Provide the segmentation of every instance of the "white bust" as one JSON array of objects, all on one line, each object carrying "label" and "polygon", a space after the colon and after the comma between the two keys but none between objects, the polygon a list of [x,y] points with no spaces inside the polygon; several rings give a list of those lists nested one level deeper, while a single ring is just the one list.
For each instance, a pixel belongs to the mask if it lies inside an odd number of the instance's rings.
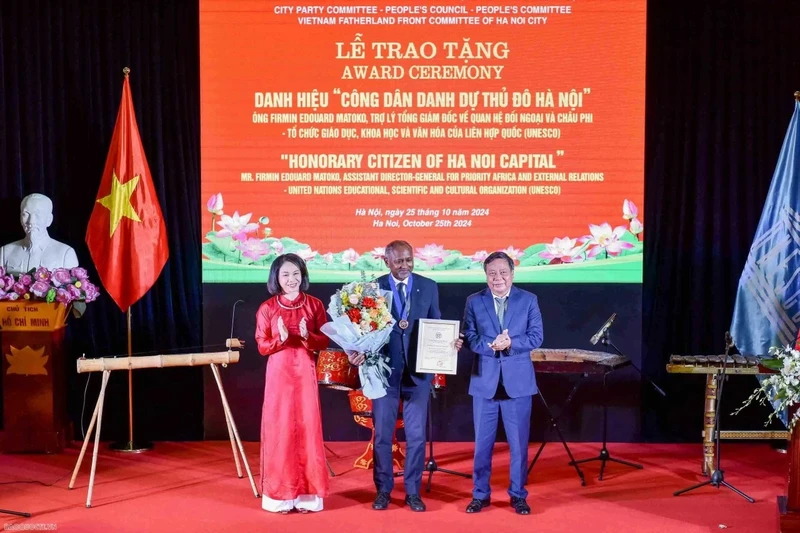
[{"label": "white bust", "polygon": [[47,230],[53,220],[53,203],[46,195],[35,193],[24,197],[20,205],[20,221],[27,237],[0,247],[0,263],[8,272],[17,274],[24,273],[41,266],[51,270],[58,268],[66,268],[70,269],[78,266],[77,256],[73,248],[50,237]]}]

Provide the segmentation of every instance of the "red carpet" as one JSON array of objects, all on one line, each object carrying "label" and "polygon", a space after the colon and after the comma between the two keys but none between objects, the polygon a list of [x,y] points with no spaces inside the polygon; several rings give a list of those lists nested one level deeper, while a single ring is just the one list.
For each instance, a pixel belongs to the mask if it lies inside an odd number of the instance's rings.
[{"label": "red carpet", "polygon": [[[71,449],[60,455],[0,455],[0,508],[31,513],[30,519],[0,515],[6,529],[96,532],[303,531],[355,533],[393,531],[440,532],[450,531],[557,532],[674,532],[679,533],[719,531],[723,525],[734,533],[778,531],[776,497],[784,492],[788,457],[762,444],[723,444],[723,465],[727,481],[757,499],[752,505],[729,490],[707,487],[676,498],[672,492],[707,479],[700,477],[701,445],[609,445],[612,456],[644,464],[642,471],[609,462],[604,480],[598,482],[599,462],[582,465],[588,484],[582,488],[562,448],[550,443],[529,477],[531,516],[516,516],[509,506],[507,494],[508,447],[504,443],[496,445],[493,481],[493,505],[477,515],[468,515],[463,511],[471,496],[471,480],[435,472],[431,492],[421,494],[428,507],[427,513],[414,513],[402,506],[402,480],[398,478],[390,510],[378,513],[370,508],[374,493],[370,472],[352,468],[353,460],[364,450],[364,443],[328,443],[329,449],[339,456],[328,457],[337,476],[331,480],[332,493],[325,501],[325,510],[318,514],[273,515],[262,511],[246,477],[238,479],[229,442],[157,443],[154,450],[140,455],[120,455],[103,447],[99,456],[91,509],[85,507],[91,462],[90,446],[73,490],[67,489],[79,449]],[[440,467],[465,472],[471,472],[472,443],[436,443],[435,453]],[[578,459],[595,456],[599,446],[583,443],[570,446]],[[258,482],[258,442],[245,445],[253,475]],[[531,455],[539,447],[532,444]]]}]

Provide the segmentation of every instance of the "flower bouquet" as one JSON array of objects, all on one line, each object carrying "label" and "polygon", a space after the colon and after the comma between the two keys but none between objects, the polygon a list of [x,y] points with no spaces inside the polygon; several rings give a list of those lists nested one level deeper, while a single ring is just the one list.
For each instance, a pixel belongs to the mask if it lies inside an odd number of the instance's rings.
[{"label": "flower bouquet", "polygon": [[73,306],[73,310],[78,317],[85,311],[85,304],[96,300],[99,295],[99,289],[88,280],[88,273],[84,268],[76,267],[71,269],[59,268],[52,270],[42,267],[20,275],[16,278],[0,266],[0,301],[18,301],[16,300],[55,302]]},{"label": "flower bouquet", "polygon": [[362,281],[347,283],[331,297],[328,313],[334,320],[323,325],[320,330],[348,353],[358,352],[365,354],[366,360],[359,368],[359,375],[364,396],[369,399],[376,399],[385,396],[391,369],[387,363],[389,358],[379,353],[387,343],[395,321],[391,314],[392,295],[391,291],[381,290],[377,282],[368,282],[362,277]]},{"label": "flower bouquet", "polygon": [[[789,345],[785,347],[770,347],[769,352],[774,358],[761,360],[762,366],[779,372],[762,380],[760,385],[734,414],[737,414],[757,399],[762,406],[769,401],[773,407],[773,411],[769,416],[765,426],[776,417],[781,417],[786,409],[800,402],[800,351]],[[800,409],[789,420],[789,431],[793,428],[800,417]]]}]

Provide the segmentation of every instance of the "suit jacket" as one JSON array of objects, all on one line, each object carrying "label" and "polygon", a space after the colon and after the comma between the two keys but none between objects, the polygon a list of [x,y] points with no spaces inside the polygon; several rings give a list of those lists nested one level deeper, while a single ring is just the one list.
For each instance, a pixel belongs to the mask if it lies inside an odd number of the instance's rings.
[{"label": "suit jacket", "polygon": [[[408,368],[408,372],[415,383],[419,385],[431,381],[432,375],[415,373],[418,336],[418,319],[441,319],[439,304],[438,285],[433,280],[411,273],[413,279],[409,315],[409,326],[404,332],[398,325],[401,318],[393,304],[391,311],[397,322],[393,327],[388,343],[384,348],[384,352],[390,357],[389,366],[393,369],[388,381],[390,386],[398,388],[404,368]],[[382,289],[391,291],[391,286],[389,281],[390,273],[378,278],[379,285]]]},{"label": "suit jacket", "polygon": [[[469,391],[470,395],[489,399],[493,398],[496,392],[500,375],[507,393],[511,398],[537,394],[538,390],[530,352],[541,346],[543,339],[543,326],[537,298],[533,293],[512,286],[504,316],[505,326],[501,328],[496,314],[493,295],[488,287],[483,290],[468,297],[465,312],[465,339],[470,348],[476,355],[476,363],[471,377]],[[506,356],[503,352],[494,352],[488,345],[506,328],[512,343]]]}]

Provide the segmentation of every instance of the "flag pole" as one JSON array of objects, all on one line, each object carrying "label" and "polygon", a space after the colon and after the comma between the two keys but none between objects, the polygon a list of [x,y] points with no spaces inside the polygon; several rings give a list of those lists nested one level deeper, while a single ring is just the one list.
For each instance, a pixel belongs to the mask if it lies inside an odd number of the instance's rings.
[{"label": "flag pole", "polygon": [[[132,373],[132,369],[129,365],[128,374],[128,394],[129,406],[128,404],[129,412],[129,441],[133,443],[133,414]],[[127,346],[129,361],[132,356],[132,339],[131,316],[131,311],[129,306],[126,314],[127,316]]]},{"label": "flag pole", "polygon": [[[133,350],[132,306],[153,286],[169,256],[166,228],[139,134],[130,86],[130,68],[125,67],[120,104],[98,193],[86,233],[86,242],[106,290],[126,316],[128,363],[132,365]],[[111,444],[110,448],[115,451],[139,453],[153,448],[151,443],[136,440],[133,429],[133,369],[129,366],[128,379],[128,433],[123,441]],[[136,243],[153,243],[152,256],[147,262],[143,260],[150,250],[135,255]]]},{"label": "flag pole", "polygon": [[[119,452],[136,453],[140,453],[151,450],[153,446],[152,442],[135,441],[133,431],[133,378],[132,369],[129,364],[128,373],[128,388],[129,440],[117,442],[111,445],[111,449]],[[127,347],[129,363],[133,353],[132,342],[131,311],[130,306],[127,311]]]}]

